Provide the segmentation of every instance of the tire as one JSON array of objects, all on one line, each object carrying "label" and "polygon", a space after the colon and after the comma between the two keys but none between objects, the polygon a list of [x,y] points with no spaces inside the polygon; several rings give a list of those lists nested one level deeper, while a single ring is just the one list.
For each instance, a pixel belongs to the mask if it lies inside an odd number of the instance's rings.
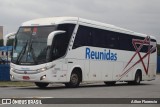
[{"label": "tire", "polygon": [[70,82],[69,83],[65,83],[65,86],[68,88],[75,88],[79,86],[80,82],[80,74],[77,72],[73,72],[70,77]]},{"label": "tire", "polygon": [[49,85],[49,83],[45,83],[35,82],[35,85],[40,88],[44,89],[45,88]]},{"label": "tire", "polygon": [[141,81],[141,73],[139,72],[137,72],[135,76],[135,78],[133,82],[135,85],[139,85]]},{"label": "tire", "polygon": [[115,85],[116,82],[115,81],[111,81],[109,82],[104,82],[107,86],[111,86]]},{"label": "tire", "polygon": [[141,81],[141,77],[142,79],[141,74],[140,72],[136,72],[134,81],[128,81],[128,84],[131,85],[139,85]]}]

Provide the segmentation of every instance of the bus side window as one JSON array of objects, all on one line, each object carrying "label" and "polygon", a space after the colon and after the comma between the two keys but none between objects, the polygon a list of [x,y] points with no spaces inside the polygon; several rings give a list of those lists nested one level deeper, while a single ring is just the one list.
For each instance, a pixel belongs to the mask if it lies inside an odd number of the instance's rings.
[{"label": "bus side window", "polygon": [[52,53],[53,57],[52,55],[53,59],[56,59],[61,57],[65,54],[66,50],[66,46],[65,48],[66,43],[65,43],[67,38],[65,38],[65,34],[60,34],[56,35],[53,41],[53,48]]},{"label": "bus side window", "polygon": [[116,32],[108,31],[106,31],[107,39],[108,48],[117,49],[119,49],[119,38]]},{"label": "bus side window", "polygon": [[78,29],[77,34],[75,38],[74,43],[72,49],[75,49],[79,47],[86,46],[91,46],[91,34],[92,36],[91,28],[84,26],[80,25]]},{"label": "bus side window", "polygon": [[66,54],[67,49],[69,42],[70,39],[75,26],[74,24],[61,24],[57,26],[57,30],[61,30],[66,31],[65,33],[56,35],[54,38],[54,39],[52,43],[51,54],[50,56],[52,60],[54,60],[63,56]]},{"label": "bus side window", "polygon": [[92,31],[92,40],[91,38],[92,42],[92,46],[104,48],[106,48],[107,40],[106,39],[106,35],[103,35],[103,32],[102,34],[103,30],[95,28],[93,28]]},{"label": "bus side window", "polygon": [[120,50],[124,50],[133,51],[134,49],[133,45],[132,44],[132,37],[131,36],[126,34],[118,33],[119,37],[119,48]]}]

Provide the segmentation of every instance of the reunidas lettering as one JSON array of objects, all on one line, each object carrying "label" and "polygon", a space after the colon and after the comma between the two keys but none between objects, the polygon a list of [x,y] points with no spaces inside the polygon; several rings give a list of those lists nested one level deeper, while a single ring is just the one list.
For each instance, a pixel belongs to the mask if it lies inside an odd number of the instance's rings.
[{"label": "reunidas lettering", "polygon": [[90,48],[86,48],[86,59],[92,59],[103,60],[107,60],[116,61],[117,59],[117,53],[112,53],[111,50],[107,51],[106,50],[105,48],[103,52],[99,52],[90,50]]}]

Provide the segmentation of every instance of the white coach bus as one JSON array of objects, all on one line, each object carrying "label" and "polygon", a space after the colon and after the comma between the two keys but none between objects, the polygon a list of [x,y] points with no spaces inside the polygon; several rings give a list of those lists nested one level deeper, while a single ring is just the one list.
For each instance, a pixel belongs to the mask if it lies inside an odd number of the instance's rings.
[{"label": "white coach bus", "polygon": [[34,82],[38,87],[43,88],[47,87],[49,83],[63,83],[67,87],[78,87],[81,82],[103,82],[108,85],[112,85],[118,82],[124,81],[129,83],[136,84],[140,84],[141,81],[147,81],[156,79],[157,54],[156,41],[155,37],[150,36],[143,34],[138,33],[111,25],[89,20],[84,19],[76,17],[54,17],[52,18],[45,18],[28,21],[23,23],[16,34],[14,43],[13,48],[13,54],[11,63],[10,76],[12,81],[27,81]]}]

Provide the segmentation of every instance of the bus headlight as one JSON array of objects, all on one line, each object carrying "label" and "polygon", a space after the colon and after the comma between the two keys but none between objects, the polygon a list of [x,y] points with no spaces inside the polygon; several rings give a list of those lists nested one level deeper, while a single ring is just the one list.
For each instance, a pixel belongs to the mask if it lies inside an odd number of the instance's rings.
[{"label": "bus headlight", "polygon": [[45,68],[38,69],[37,71],[39,72],[43,72],[47,70],[46,66]]},{"label": "bus headlight", "polygon": [[15,69],[11,67],[10,70],[10,71],[14,72],[15,70]]},{"label": "bus headlight", "polygon": [[43,72],[54,67],[56,65],[52,65],[52,66],[42,68],[37,70],[39,72]]}]

